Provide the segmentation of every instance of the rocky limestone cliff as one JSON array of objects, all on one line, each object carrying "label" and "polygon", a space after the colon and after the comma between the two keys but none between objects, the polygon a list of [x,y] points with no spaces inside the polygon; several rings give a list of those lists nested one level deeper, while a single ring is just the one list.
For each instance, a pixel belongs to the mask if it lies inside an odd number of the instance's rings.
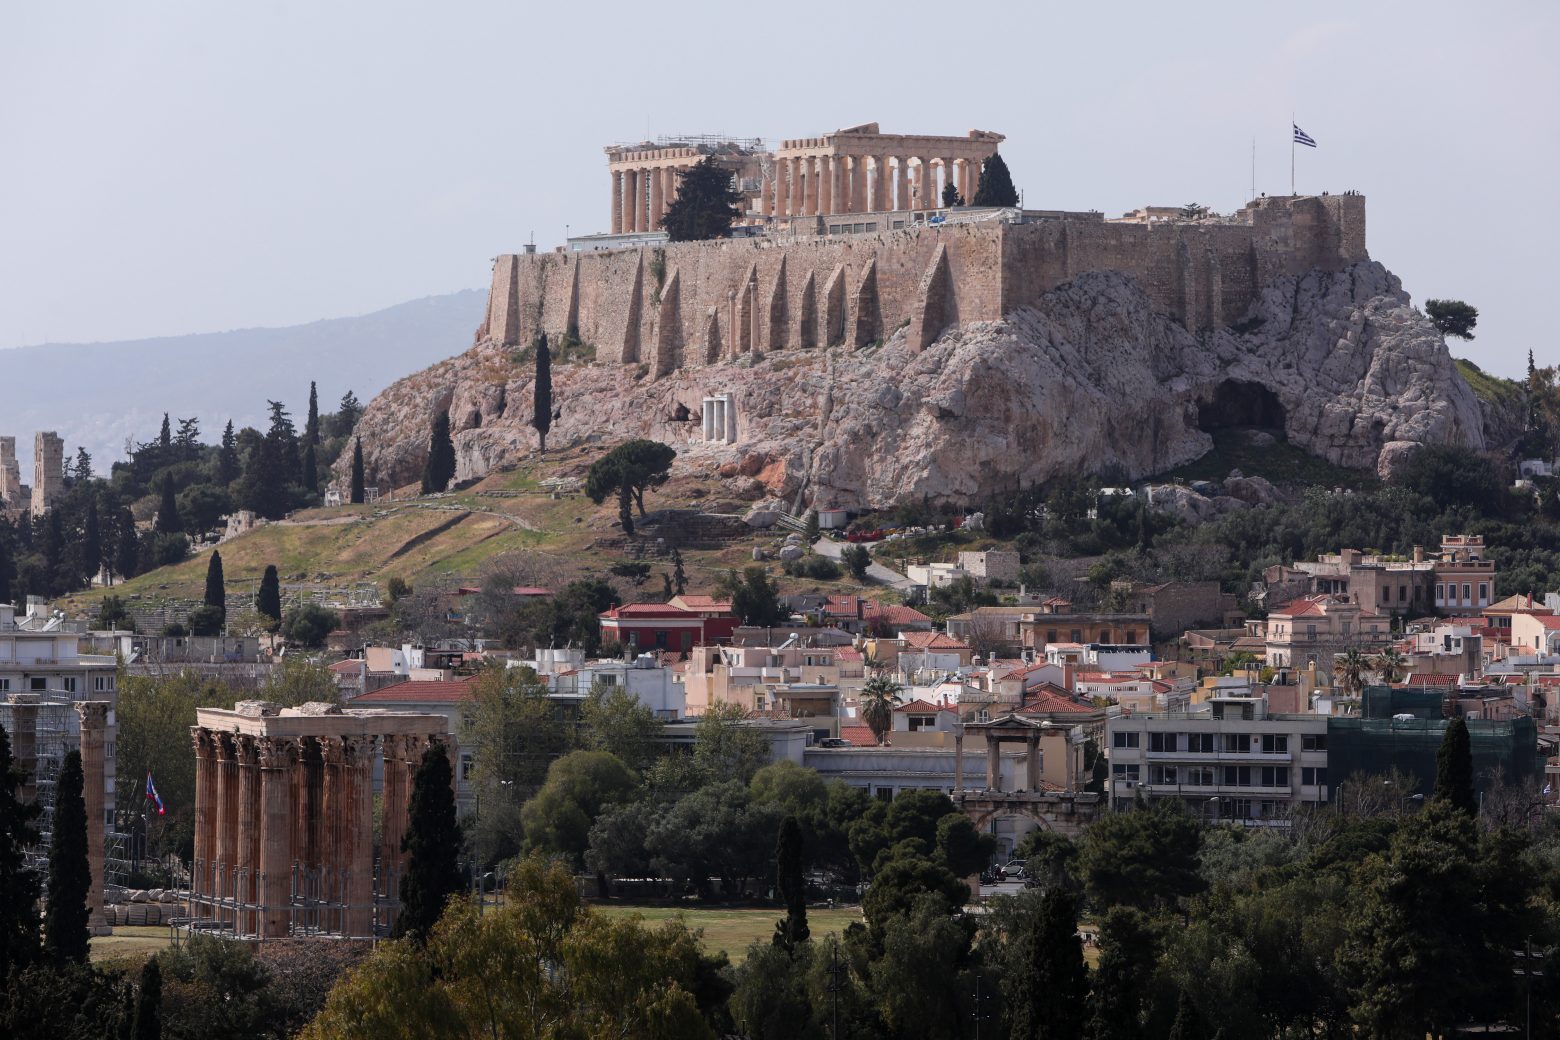
[{"label": "rocky limestone cliff", "polygon": [[[1342,466],[1384,470],[1422,443],[1455,443],[1483,449],[1482,412],[1435,329],[1415,310],[1397,278],[1376,262],[1362,262],[1334,274],[1315,272],[1268,287],[1237,326],[1194,335],[1155,309],[1132,277],[1114,273],[1084,274],[1001,321],[968,324],[949,330],[924,351],[914,351],[901,328],[879,347],[781,352],[732,360],[651,380],[643,367],[591,364],[554,366],[552,445],[649,437],[677,447],[676,471],[720,478],[737,494],[769,493],[789,503],[878,508],[906,499],[979,501],[994,492],[1080,471],[1115,471],[1137,480],[1195,459],[1210,448],[1209,425],[1280,425],[1290,442]],[[515,365],[509,348],[484,343],[392,386],[372,402],[358,427],[371,480],[411,482],[421,470],[433,411],[449,408],[462,480],[535,454],[530,364]],[[736,403],[738,439],[733,445],[704,443],[699,415],[704,395],[727,392]]]}]

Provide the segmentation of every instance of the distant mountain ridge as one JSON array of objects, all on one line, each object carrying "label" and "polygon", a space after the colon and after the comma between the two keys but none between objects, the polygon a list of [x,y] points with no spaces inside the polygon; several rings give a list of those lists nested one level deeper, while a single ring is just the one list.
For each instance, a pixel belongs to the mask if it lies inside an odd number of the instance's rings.
[{"label": "distant mountain ridge", "polygon": [[15,435],[24,480],[30,481],[34,432],[53,429],[66,441],[67,463],[81,445],[92,454],[96,472],[106,476],[111,462],[123,458],[126,439],[148,440],[157,434],[164,411],[176,418],[200,417],[203,441],[214,442],[230,417],[237,427],[262,425],[269,400],[283,400],[301,427],[306,411],[310,379],[318,383],[321,411],[331,411],[349,388],[365,403],[394,381],[467,349],[486,308],[486,291],[473,289],[419,299],[361,316],[327,319],[290,327],[258,328],[91,344],[48,344],[0,350],[0,435]]}]

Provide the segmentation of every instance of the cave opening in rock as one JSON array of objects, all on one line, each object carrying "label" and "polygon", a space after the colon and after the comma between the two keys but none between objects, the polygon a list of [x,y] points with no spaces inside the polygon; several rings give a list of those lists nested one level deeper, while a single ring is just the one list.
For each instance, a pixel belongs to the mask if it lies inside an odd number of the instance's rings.
[{"label": "cave opening in rock", "polygon": [[1198,409],[1198,427],[1205,432],[1227,429],[1260,429],[1282,434],[1285,429],[1286,412],[1275,393],[1263,384],[1234,380],[1225,380],[1216,387],[1211,399],[1201,402]]}]

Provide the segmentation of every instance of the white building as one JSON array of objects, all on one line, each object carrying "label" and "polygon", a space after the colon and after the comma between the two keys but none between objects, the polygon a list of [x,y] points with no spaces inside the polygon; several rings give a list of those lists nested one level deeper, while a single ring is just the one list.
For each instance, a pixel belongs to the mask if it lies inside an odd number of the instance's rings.
[{"label": "white building", "polygon": [[1107,755],[1111,770],[1109,793],[1114,804],[1137,797],[1180,799],[1194,815],[1259,825],[1282,823],[1296,804],[1328,802],[1330,791],[1327,769],[1327,717],[1318,715],[1269,715],[1266,697],[1216,697],[1209,702],[1209,710],[1190,713],[1136,713],[1107,719]]},{"label": "white building", "polygon": [[640,654],[630,663],[616,658],[585,662],[583,651],[576,649],[539,649],[530,663],[510,661],[510,667],[530,666],[547,681],[550,688],[559,695],[585,697],[597,682],[605,686],[622,688],[655,713],[658,719],[673,721],[683,718],[685,713],[685,685],[674,672],[651,654]]}]

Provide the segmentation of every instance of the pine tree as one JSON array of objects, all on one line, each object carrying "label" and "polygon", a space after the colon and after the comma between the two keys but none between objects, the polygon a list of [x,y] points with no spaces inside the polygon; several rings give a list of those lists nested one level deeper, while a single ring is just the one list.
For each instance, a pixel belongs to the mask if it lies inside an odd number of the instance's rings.
[{"label": "pine tree", "polygon": [[1437,772],[1433,798],[1470,814],[1477,812],[1478,806],[1475,794],[1470,736],[1466,720],[1460,716],[1449,723],[1444,733],[1442,743],[1437,753]]},{"label": "pine tree", "polygon": [[320,443],[320,420],[318,408],[318,400],[316,383],[311,380],[308,408],[305,431],[305,441],[307,445],[314,446]]},{"label": "pine tree", "polygon": [[354,447],[351,471],[350,496],[349,501],[353,504],[362,504],[365,499],[364,463],[361,443],[361,439],[357,438],[354,442]]},{"label": "pine tree", "polygon": [[136,526],[132,514],[126,509],[121,511],[117,524],[118,533],[115,554],[114,569],[121,580],[136,576],[139,559],[139,541]]},{"label": "pine tree", "polygon": [[983,162],[979,183],[972,204],[978,206],[1013,207],[1019,204],[1018,194],[1005,161],[998,153],[994,153]]},{"label": "pine tree", "polygon": [[430,437],[430,446],[423,474],[421,489],[424,495],[446,491],[455,471],[455,455],[450,430],[449,414],[446,410],[434,414]]},{"label": "pine tree", "polygon": [[1089,1040],[1134,1040],[1143,1034],[1141,1018],[1149,980],[1158,957],[1158,939],[1147,916],[1135,908],[1120,906],[1110,909],[1101,923],[1099,934],[1100,957],[1090,996],[1091,1015],[1087,1032]]},{"label": "pine tree", "polygon": [[682,557],[679,550],[675,548],[672,551],[672,561],[673,569],[672,578],[675,594],[679,596],[684,594],[686,586],[686,576]]},{"label": "pine tree", "polygon": [[162,1034],[161,1019],[161,973],[157,957],[149,957],[141,971],[132,1024],[131,1040],[160,1040]]},{"label": "pine tree", "polygon": [[222,559],[219,551],[213,550],[209,559],[205,583],[203,602],[207,606],[221,611],[225,622],[226,604],[225,584]]},{"label": "pine tree", "polygon": [[236,435],[232,421],[228,420],[223,433],[218,458],[218,482],[226,486],[239,477],[241,470],[237,449]]},{"label": "pine tree", "polygon": [[411,936],[418,940],[426,937],[443,912],[450,897],[458,894],[464,887],[457,860],[462,841],[453,792],[451,764],[445,746],[435,743],[425,752],[414,778],[407,829],[402,841],[402,851],[408,854],[405,871],[400,882],[400,910],[395,926],[396,936]]},{"label": "pine tree", "polygon": [[38,947],[37,901],[39,893],[39,878],[25,864],[24,851],[40,839],[35,822],[41,811],[37,803],[20,801],[18,789],[24,778],[14,761],[9,735],[4,727],[0,725],[0,978],[6,978],[13,969],[25,966],[36,958]]},{"label": "pine tree", "polygon": [[275,565],[267,565],[262,577],[256,597],[256,610],[263,618],[268,620],[271,628],[281,623],[282,611],[278,571]]},{"label": "pine tree", "polygon": [[81,556],[85,579],[89,583],[97,575],[103,564],[103,552],[100,520],[96,495],[88,499],[81,543]]},{"label": "pine tree", "polygon": [[727,236],[734,221],[741,217],[739,205],[743,197],[734,184],[732,172],[720,165],[713,156],[707,156],[697,164],[679,173],[677,194],[667,208],[661,224],[673,242],[714,239]]},{"label": "pine tree", "polygon": [[183,524],[178,510],[172,475],[165,472],[161,482],[161,495],[156,524],[157,532],[163,534],[183,532]]},{"label": "pine tree", "polygon": [[15,570],[15,565],[11,555],[11,551],[5,539],[0,538],[0,603],[13,603],[11,584]]},{"label": "pine tree", "polygon": [[803,869],[801,829],[794,815],[789,814],[784,817],[779,830],[776,851],[777,890],[786,907],[786,918],[776,924],[772,944],[790,949],[809,940],[810,934],[807,918]]},{"label": "pine tree", "polygon": [[65,757],[57,779],[47,886],[47,904],[43,923],[45,952],[57,961],[86,963],[89,943],[87,901],[91,880],[87,846],[87,824],[80,752],[72,750]]},{"label": "pine tree", "polygon": [[535,375],[532,424],[539,434],[539,452],[545,454],[547,436],[551,426],[552,406],[551,355],[546,334],[542,333],[538,339],[535,352]]},{"label": "pine tree", "polygon": [[303,486],[312,494],[318,494],[318,475],[316,449],[314,443],[306,443],[304,450],[302,477]]},{"label": "pine tree", "polygon": [[77,484],[88,482],[92,477],[92,457],[85,447],[78,447],[75,459],[72,477]]}]

